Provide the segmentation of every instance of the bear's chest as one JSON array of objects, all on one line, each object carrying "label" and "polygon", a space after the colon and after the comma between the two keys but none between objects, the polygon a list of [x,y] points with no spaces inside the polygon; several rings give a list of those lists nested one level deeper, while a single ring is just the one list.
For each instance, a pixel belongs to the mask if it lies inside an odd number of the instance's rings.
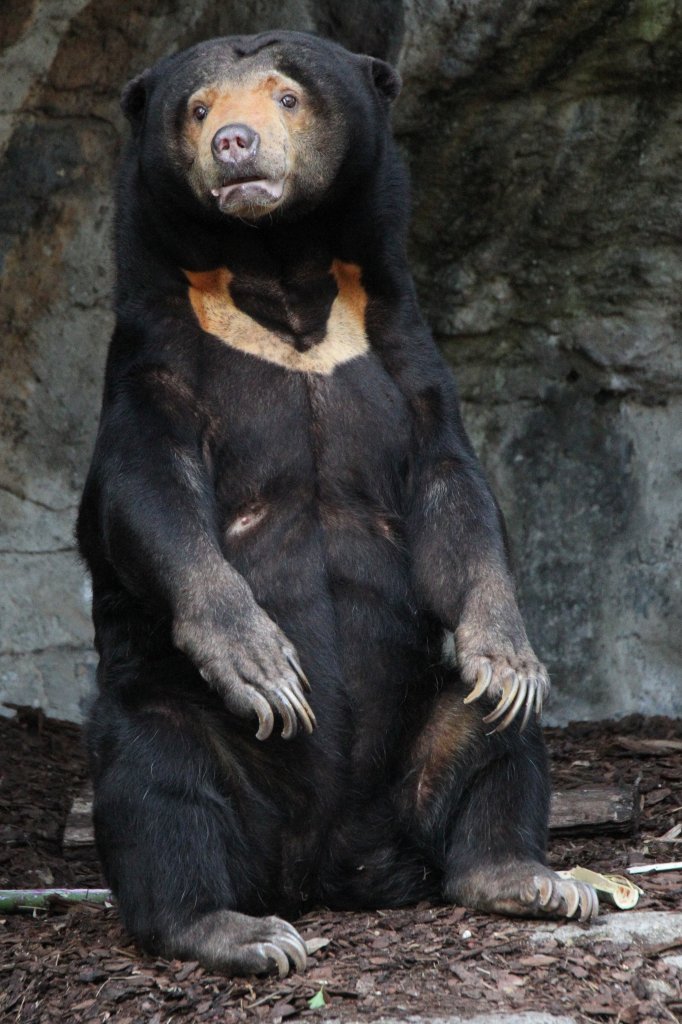
[{"label": "bear's chest", "polygon": [[367,504],[396,510],[403,501],[411,463],[412,441],[411,419],[403,396],[376,357],[369,353],[338,366],[332,374],[295,373],[273,365],[261,366],[257,361],[234,353],[227,360],[224,372],[216,374],[212,382],[214,476],[220,504],[232,508],[251,502],[275,501],[294,506],[317,502],[338,506]]},{"label": "bear's chest", "polygon": [[185,272],[189,283],[188,293],[192,311],[203,331],[213,336],[230,348],[294,373],[332,374],[337,367],[368,352],[369,344],[365,327],[367,296],[361,282],[360,267],[334,260],[327,272],[300,271],[283,280],[264,275],[236,274],[224,267],[206,272]]},{"label": "bear's chest", "polygon": [[412,442],[411,416],[402,394],[369,343],[366,327],[367,298],[358,266],[333,261],[329,273],[300,277],[285,288],[279,282],[234,276],[226,267],[201,274],[188,272],[190,305],[205,334],[210,335],[208,370],[202,391],[211,395],[216,481],[219,498],[229,508],[275,500],[301,504],[313,495],[334,505],[346,503],[396,507],[408,472]]}]

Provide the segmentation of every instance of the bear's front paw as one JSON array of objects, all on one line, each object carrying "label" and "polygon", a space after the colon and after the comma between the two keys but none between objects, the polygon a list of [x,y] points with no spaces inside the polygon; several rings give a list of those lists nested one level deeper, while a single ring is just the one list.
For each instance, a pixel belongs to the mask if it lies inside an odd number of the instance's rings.
[{"label": "bear's front paw", "polygon": [[458,659],[463,680],[474,688],[463,702],[468,704],[484,696],[497,701],[496,707],[482,719],[486,724],[500,721],[493,731],[499,732],[507,728],[514,719],[522,713],[520,729],[525,727],[533,710],[538,717],[541,713],[543,702],[549,691],[549,680],[547,670],[535,657],[531,649],[519,654],[512,653],[498,654],[468,654]]},{"label": "bear's front paw", "polygon": [[276,712],[282,720],[282,739],[290,739],[297,734],[299,725],[310,735],[317,722],[304,693],[310,692],[310,685],[299,663],[295,649],[282,631],[257,605],[248,613],[232,619],[228,625],[208,624],[176,626],[175,641],[194,662],[203,678],[220,693],[227,709],[243,719],[256,714],[259,724],[256,738],[263,741],[273,734]]}]

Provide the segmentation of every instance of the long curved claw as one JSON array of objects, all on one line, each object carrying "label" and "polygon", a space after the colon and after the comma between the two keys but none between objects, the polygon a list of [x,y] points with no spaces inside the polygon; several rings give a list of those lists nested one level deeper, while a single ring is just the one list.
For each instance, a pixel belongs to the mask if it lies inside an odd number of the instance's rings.
[{"label": "long curved claw", "polygon": [[540,679],[540,683],[537,687],[535,695],[535,713],[537,717],[540,717],[542,711],[544,699],[546,691],[546,683],[545,679]]},{"label": "long curved claw", "polygon": [[305,970],[307,963],[307,953],[299,937],[289,937],[281,936],[276,940],[298,972],[301,972]]},{"label": "long curved claw", "polygon": [[576,885],[564,886],[562,894],[566,910],[566,918],[573,918],[580,906],[580,891]]},{"label": "long curved claw", "polygon": [[536,701],[538,689],[538,679],[535,677],[528,683],[526,704],[522,720],[518,731],[523,732],[528,722],[533,709],[534,704]]},{"label": "long curved claw", "polygon": [[288,975],[290,967],[289,959],[284,949],[280,948],[281,940],[278,940],[279,944],[272,942],[265,942],[258,945],[258,952],[265,958],[274,962],[279,977],[283,978]]},{"label": "long curved claw", "polygon": [[502,721],[499,723],[494,731],[499,733],[505,730],[515,718],[527,697],[528,684],[525,678],[521,678],[519,682],[517,695],[511,707]]},{"label": "long curved claw", "polygon": [[310,693],[312,690],[310,683],[305,673],[296,658],[290,654],[286,654],[287,660],[294,671],[300,680],[305,692]]},{"label": "long curved claw", "polygon": [[503,695],[496,707],[487,715],[482,718],[483,722],[487,724],[495,721],[502,716],[516,697],[521,680],[510,670],[507,674],[511,676],[511,680],[503,682]]},{"label": "long curved claw", "polygon": [[480,698],[486,691],[492,680],[493,672],[491,662],[485,661],[479,671],[474,689],[464,699],[463,703],[468,704]]},{"label": "long curved claw", "polygon": [[599,898],[596,890],[592,890],[591,893],[592,904],[591,919],[599,915]]},{"label": "long curved claw", "polygon": [[288,740],[292,738],[297,734],[298,728],[298,719],[294,709],[290,702],[289,693],[278,688],[271,696],[271,700],[275,708],[279,713],[283,722],[283,726],[281,735],[284,740]]},{"label": "long curved claw", "polygon": [[581,889],[580,900],[580,915],[579,919],[582,921],[588,921],[597,916],[599,911],[599,902],[597,894],[593,887],[585,884]]},{"label": "long curved claw", "polygon": [[262,742],[271,736],[274,726],[274,714],[268,702],[258,694],[253,695],[253,707],[257,715],[259,723],[259,727],[255,737]]},{"label": "long curved claw", "polygon": [[289,692],[288,697],[289,701],[293,707],[304,730],[307,734],[311,734],[317,724],[316,717],[306,701],[293,692]]},{"label": "long curved claw", "polygon": [[537,890],[538,905],[542,908],[548,907],[552,899],[554,889],[551,878],[543,876],[535,876],[533,880],[535,886]]}]

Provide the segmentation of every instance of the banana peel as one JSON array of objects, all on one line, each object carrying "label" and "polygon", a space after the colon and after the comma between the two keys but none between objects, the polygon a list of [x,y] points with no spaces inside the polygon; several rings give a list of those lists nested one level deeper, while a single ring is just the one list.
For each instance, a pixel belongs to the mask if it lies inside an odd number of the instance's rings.
[{"label": "banana peel", "polygon": [[566,879],[571,879],[589,884],[595,889],[600,900],[610,903],[619,909],[624,910],[634,909],[643,890],[630,880],[622,876],[616,875],[606,875],[577,866],[571,870],[558,872],[559,876]]}]

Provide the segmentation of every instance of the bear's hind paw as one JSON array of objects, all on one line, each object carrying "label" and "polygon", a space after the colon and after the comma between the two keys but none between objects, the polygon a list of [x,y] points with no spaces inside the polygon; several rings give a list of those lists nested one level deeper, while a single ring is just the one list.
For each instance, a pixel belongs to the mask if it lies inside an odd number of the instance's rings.
[{"label": "bear's hind paw", "polygon": [[517,916],[576,919],[584,922],[594,919],[600,910],[596,892],[590,885],[569,879],[564,879],[540,863],[513,863],[506,866],[492,865],[480,867],[467,873],[452,890],[455,899],[472,908],[495,913]]},{"label": "bear's hind paw", "polygon": [[258,918],[227,910],[218,910],[204,915],[177,933],[165,950],[167,954],[184,959],[197,960],[205,967],[231,975],[270,974],[275,970],[280,978],[286,977],[292,967],[300,972],[306,968],[307,954],[304,942],[294,927],[286,921],[274,916]]}]

